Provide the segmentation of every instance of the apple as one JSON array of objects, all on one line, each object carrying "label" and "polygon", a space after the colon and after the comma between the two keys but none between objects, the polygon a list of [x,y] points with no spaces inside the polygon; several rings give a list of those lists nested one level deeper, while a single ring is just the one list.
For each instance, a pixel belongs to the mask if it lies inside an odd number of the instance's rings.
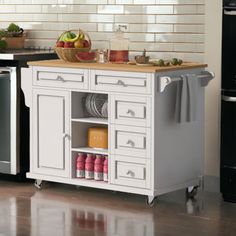
[{"label": "apple", "polygon": [[87,40],[81,40],[84,48],[86,48],[90,47],[90,42]]},{"label": "apple", "polygon": [[59,41],[56,43],[56,47],[64,47],[64,42],[63,41]]},{"label": "apple", "polygon": [[78,40],[74,42],[74,47],[77,48],[83,48],[83,44],[82,40]]},{"label": "apple", "polygon": [[64,44],[64,48],[74,48],[74,43],[72,42],[65,42]]}]

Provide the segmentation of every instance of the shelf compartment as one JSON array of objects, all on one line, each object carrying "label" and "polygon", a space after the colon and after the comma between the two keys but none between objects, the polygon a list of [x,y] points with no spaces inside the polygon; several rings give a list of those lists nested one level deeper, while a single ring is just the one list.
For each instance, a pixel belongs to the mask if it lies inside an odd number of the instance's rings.
[{"label": "shelf compartment", "polygon": [[[86,187],[86,183],[91,184],[95,184],[100,185],[100,186],[105,184],[105,185],[109,184],[109,179],[108,177],[108,182],[103,181],[99,181],[92,179],[81,178],[77,178],[76,175],[77,170],[76,165],[77,164],[76,161],[78,152],[74,150],[73,150],[71,154],[71,177],[74,181],[75,180],[82,184],[80,185],[85,185]],[[81,152],[80,150],[79,152]]]},{"label": "shelf compartment", "polygon": [[[98,149],[88,148],[88,129],[92,127],[108,127],[108,125],[104,124],[97,124],[85,123],[75,122],[71,122],[72,137],[71,138],[71,145],[72,151],[75,147],[76,151],[78,149],[83,149],[80,151],[84,150],[83,152],[99,153],[99,151],[93,151],[96,150],[100,150],[100,149]],[[103,150],[101,149],[101,153]]]},{"label": "shelf compartment", "polygon": [[79,122],[84,123],[99,124],[103,124],[108,125],[108,119],[103,118],[89,117],[85,118],[87,117],[83,118],[74,118],[70,120],[73,122]]},{"label": "shelf compartment", "polygon": [[[91,110],[89,113],[88,110],[87,111],[85,103],[86,101],[86,97],[91,94],[96,94],[98,95],[100,93],[93,93],[75,92],[73,91],[71,94],[71,118],[76,120],[77,119],[89,117],[94,118],[101,118],[101,110],[99,113],[100,115],[96,116],[92,116],[92,114],[94,114],[94,106],[91,107],[89,106]],[[107,99],[108,101],[108,96],[107,94],[103,94]],[[96,98],[99,99],[95,101],[97,101],[100,99]],[[93,107],[93,109],[91,108]],[[93,112],[91,111],[93,110]]]}]

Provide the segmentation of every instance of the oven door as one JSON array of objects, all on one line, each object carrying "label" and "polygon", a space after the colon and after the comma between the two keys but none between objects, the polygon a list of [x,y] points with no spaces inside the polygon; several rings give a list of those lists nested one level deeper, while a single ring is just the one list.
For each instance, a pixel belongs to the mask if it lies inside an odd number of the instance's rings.
[{"label": "oven door", "polygon": [[15,66],[10,68],[0,68],[0,131],[1,129],[0,136],[0,173],[13,174],[18,174],[18,165],[17,142],[17,97],[16,70]]},{"label": "oven door", "polygon": [[222,43],[222,89],[227,90],[236,90],[236,8],[225,8],[223,12],[223,22]]}]

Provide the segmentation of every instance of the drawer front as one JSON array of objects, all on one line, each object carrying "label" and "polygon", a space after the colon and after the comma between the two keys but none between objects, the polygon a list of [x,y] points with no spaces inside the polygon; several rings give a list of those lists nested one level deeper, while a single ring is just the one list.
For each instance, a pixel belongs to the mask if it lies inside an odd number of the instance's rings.
[{"label": "drawer front", "polygon": [[143,158],[150,158],[151,148],[151,138],[150,129],[148,128],[136,127],[126,126],[116,125],[112,125],[111,128],[111,153],[114,154],[133,156]]},{"label": "drawer front", "polygon": [[136,134],[129,132],[127,132],[117,131],[117,146],[122,148],[135,149],[145,150],[146,148],[146,136],[145,134],[141,134],[140,136]]},{"label": "drawer front", "polygon": [[143,165],[135,164],[131,163],[121,162],[118,161],[117,164],[117,177],[120,178],[132,179],[145,180],[145,166]]},{"label": "drawer front", "polygon": [[146,159],[141,159],[131,157],[115,155],[111,157],[112,161],[111,176],[111,180],[112,184],[116,184],[134,187],[145,188],[150,188],[150,161]]},{"label": "drawer front", "polygon": [[114,71],[110,71],[92,70],[91,73],[91,89],[95,91],[99,91],[116,92],[125,93],[129,92],[130,93],[151,94],[151,83],[154,79],[151,79],[151,74],[147,73],[138,73]]},{"label": "drawer front", "polygon": [[84,69],[73,69],[71,68],[67,70],[59,68],[58,67],[55,71],[53,68],[41,67],[35,67],[33,73],[33,85],[36,86],[56,87],[61,88],[82,89],[88,89],[88,70]]},{"label": "drawer front", "polygon": [[150,127],[151,125],[151,98],[127,96],[112,95],[114,96],[111,96],[111,105],[109,110],[110,110],[111,123],[128,125],[137,126],[141,126]]}]

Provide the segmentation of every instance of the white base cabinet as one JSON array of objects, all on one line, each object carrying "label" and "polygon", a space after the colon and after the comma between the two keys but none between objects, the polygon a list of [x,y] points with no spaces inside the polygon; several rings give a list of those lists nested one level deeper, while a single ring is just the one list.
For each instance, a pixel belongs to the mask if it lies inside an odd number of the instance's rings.
[{"label": "white base cabinet", "polygon": [[[176,83],[172,83],[165,88],[164,92],[160,92],[158,85],[159,77],[164,75],[177,77],[187,73],[199,73],[204,70],[204,66],[193,69],[159,72],[128,72],[105,70],[96,70],[88,67],[75,69],[67,68],[66,63],[64,68],[50,67],[50,62],[48,66],[41,66],[33,65],[21,72],[28,81],[24,81],[24,91],[27,103],[30,108],[31,118],[31,143],[30,172],[26,174],[28,178],[50,181],[139,194],[148,195],[150,203],[155,196],[182,188],[198,185],[203,172],[204,140],[204,89],[199,81],[196,90],[196,121],[188,123],[178,123],[175,119]],[[108,155],[108,182],[82,179],[76,178],[76,156],[78,152],[83,152]],[[82,105],[83,97],[89,93],[102,93],[108,95],[108,119],[86,117]],[[110,147],[106,150],[98,150],[87,147],[87,129],[94,126],[107,126],[109,131],[108,140]]]},{"label": "white base cabinet", "polygon": [[70,131],[69,108],[69,94],[67,91],[63,91],[39,89],[33,89],[32,124],[32,153],[35,158],[31,160],[32,162],[33,172],[35,173],[52,175],[53,176],[59,176],[69,178],[70,156],[70,146],[69,135]]}]

